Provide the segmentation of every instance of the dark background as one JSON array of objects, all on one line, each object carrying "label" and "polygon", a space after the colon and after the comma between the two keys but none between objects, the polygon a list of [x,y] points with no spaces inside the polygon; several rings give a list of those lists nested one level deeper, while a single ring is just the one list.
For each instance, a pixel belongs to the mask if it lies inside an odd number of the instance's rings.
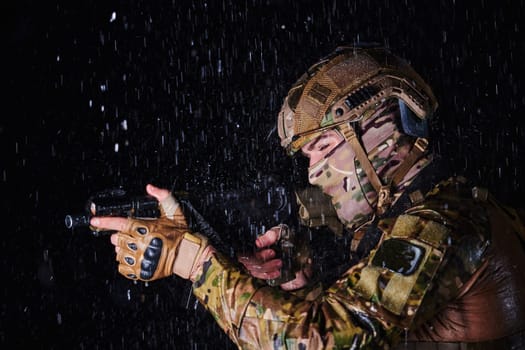
[{"label": "dark background", "polygon": [[[234,347],[189,295],[188,284],[175,277],[146,285],[129,282],[117,274],[113,251],[107,237],[94,238],[82,230],[72,232],[63,226],[64,214],[80,211],[90,193],[119,185],[140,193],[146,183],[198,193],[224,188],[243,189],[271,173],[282,183],[290,183],[291,162],[281,151],[273,124],[287,89],[309,66],[340,44],[378,41],[408,60],[433,88],[441,106],[433,122],[437,153],[451,161],[450,174],[460,173],[489,188],[504,202],[519,206],[525,194],[524,169],[524,90],[523,81],[525,5],[523,1],[479,1],[473,8],[458,0],[424,1],[262,1],[38,1],[24,0],[7,5],[3,49],[3,110],[0,125],[1,153],[0,173],[2,225],[2,277],[0,344],[4,348],[58,349],[198,349]],[[230,229],[217,215],[211,219],[220,231]],[[240,239],[240,235],[223,234],[230,239]]]}]

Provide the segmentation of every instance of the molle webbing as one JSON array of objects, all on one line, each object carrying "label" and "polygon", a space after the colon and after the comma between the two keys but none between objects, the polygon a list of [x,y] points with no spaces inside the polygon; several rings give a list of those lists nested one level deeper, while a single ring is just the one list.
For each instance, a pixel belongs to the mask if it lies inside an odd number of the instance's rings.
[{"label": "molle webbing", "polygon": [[450,232],[448,228],[435,222],[410,215],[400,215],[385,240],[372,252],[367,266],[363,268],[358,282],[355,289],[362,297],[389,312],[391,321],[403,327],[409,327],[426,292],[429,285],[422,282],[432,279],[436,272],[444,255],[444,243]]}]

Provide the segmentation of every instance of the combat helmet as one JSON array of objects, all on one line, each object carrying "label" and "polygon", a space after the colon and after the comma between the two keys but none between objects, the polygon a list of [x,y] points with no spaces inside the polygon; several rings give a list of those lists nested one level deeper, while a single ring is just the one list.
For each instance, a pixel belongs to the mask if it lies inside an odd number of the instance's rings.
[{"label": "combat helmet", "polygon": [[[391,198],[390,191],[393,184],[401,179],[427,147],[427,121],[437,108],[437,101],[430,88],[406,61],[394,55],[386,48],[379,46],[360,47],[350,46],[342,46],[312,66],[289,90],[279,114],[277,127],[282,146],[292,155],[307,143],[328,129],[337,128],[351,145],[357,157],[378,195],[378,212],[384,212]],[[381,103],[390,99],[396,99],[399,104],[403,132],[416,138],[411,152],[394,176],[385,183],[379,179],[367,156],[352,125],[364,119]]]}]

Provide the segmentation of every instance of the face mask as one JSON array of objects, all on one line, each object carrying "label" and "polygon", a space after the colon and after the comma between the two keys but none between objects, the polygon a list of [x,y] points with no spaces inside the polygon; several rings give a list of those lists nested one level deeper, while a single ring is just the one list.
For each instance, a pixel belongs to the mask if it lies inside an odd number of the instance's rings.
[{"label": "face mask", "polygon": [[[321,160],[309,168],[309,182],[314,185],[320,186],[325,194],[329,195],[339,218],[348,228],[353,229],[370,220],[377,204],[377,194],[360,165],[350,144],[343,141]],[[389,101],[375,111],[376,115],[363,122],[361,128],[363,145],[377,174],[384,183],[406,157],[409,149],[406,147],[396,123],[399,111],[397,101]],[[410,170],[394,190],[394,202],[416,175],[431,161],[431,157],[422,157]]]},{"label": "face mask", "polygon": [[373,205],[377,197],[376,193],[363,171],[358,165],[356,168],[355,154],[351,147],[347,142],[343,141],[324,159],[311,166],[308,171],[310,183],[321,187],[324,193],[330,196],[334,207],[340,220],[348,227],[353,228],[369,220],[370,216],[374,212]]}]

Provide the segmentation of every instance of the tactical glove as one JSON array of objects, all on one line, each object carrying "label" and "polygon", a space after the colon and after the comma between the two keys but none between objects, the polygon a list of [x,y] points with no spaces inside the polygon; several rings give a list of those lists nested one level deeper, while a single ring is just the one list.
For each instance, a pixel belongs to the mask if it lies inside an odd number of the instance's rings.
[{"label": "tactical glove", "polygon": [[170,195],[159,203],[162,216],[158,219],[128,219],[129,224],[125,230],[118,232],[117,247],[119,247],[117,258],[120,273],[130,279],[146,281],[151,281],[169,276],[174,273],[184,278],[189,278],[196,260],[206,245],[206,239],[198,234],[193,234],[189,231],[187,223],[178,202]]}]

